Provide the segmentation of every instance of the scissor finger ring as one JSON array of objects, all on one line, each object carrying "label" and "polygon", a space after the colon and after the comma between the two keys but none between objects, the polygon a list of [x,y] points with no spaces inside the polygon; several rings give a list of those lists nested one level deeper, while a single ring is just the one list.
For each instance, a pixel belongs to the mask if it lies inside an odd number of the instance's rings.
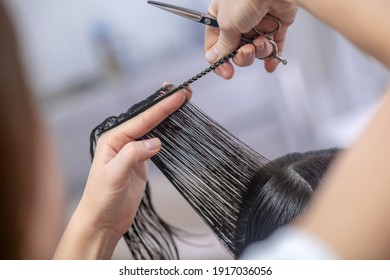
[{"label": "scissor finger ring", "polygon": [[264,18],[264,19],[268,20],[267,19],[271,21],[275,24],[276,24],[275,28],[270,31],[263,31],[259,30],[256,26],[254,27],[253,28],[253,29],[258,35],[271,36],[279,32],[281,28],[282,24],[279,18],[276,17],[270,14],[266,14]]},{"label": "scissor finger ring", "polygon": [[266,37],[273,48],[273,50],[268,56],[264,57],[255,57],[261,60],[269,60],[274,58],[279,60],[284,65],[286,65],[288,62],[289,61],[285,59],[279,55],[279,52],[278,47],[275,41],[267,37]]}]

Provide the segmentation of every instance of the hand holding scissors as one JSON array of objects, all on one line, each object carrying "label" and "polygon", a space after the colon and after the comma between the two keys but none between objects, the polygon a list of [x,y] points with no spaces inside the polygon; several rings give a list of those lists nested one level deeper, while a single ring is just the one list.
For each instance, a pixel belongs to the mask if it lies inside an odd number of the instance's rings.
[{"label": "hand holding scissors", "polygon": [[[273,50],[268,56],[264,57],[258,57],[258,59],[264,60],[268,60],[273,58],[277,59],[285,65],[288,63],[286,59],[282,58],[279,54],[278,47],[276,43],[272,38],[272,36],[279,32],[281,27],[281,21],[276,17],[269,14],[266,14],[264,18],[268,20],[270,24],[267,25],[271,26],[269,30],[261,30],[255,26],[251,32],[241,37],[242,44],[252,43],[254,40],[260,36],[265,36],[268,41],[272,46]],[[185,8],[173,5],[150,0],[148,3],[154,6],[158,7],[167,11],[186,18],[192,20],[196,21],[203,24],[214,27],[219,27],[217,20],[212,15],[199,12]]]},{"label": "hand holding scissors", "polygon": [[[288,25],[292,23],[295,17],[297,7],[286,0],[276,0],[270,1],[268,9],[272,11],[273,15],[262,13],[263,7],[253,7],[249,3],[262,2],[257,0],[235,1],[227,1],[213,0],[209,10],[211,14],[203,13],[167,4],[154,1],[148,1],[150,4],[176,14],[212,27],[218,27],[222,26],[221,30],[207,27],[206,32],[206,50],[213,48],[213,50],[219,49],[220,53],[214,54],[215,58],[206,57],[210,63],[232,51],[238,45],[240,40],[239,35],[241,32],[241,46],[245,44],[252,43],[255,47],[249,45],[241,48],[239,54],[234,58],[234,62],[240,66],[247,66],[253,63],[254,56],[253,51],[258,59],[266,60],[265,67],[268,72],[272,72],[276,67],[279,61],[286,65],[286,60],[282,58],[279,52],[283,49],[285,35]],[[232,75],[232,67],[227,62],[224,67],[231,75],[220,75],[226,77]],[[226,22],[228,22],[235,27],[231,32],[227,28]],[[244,31],[240,32],[235,30],[249,30],[250,26],[256,26],[249,32]],[[250,16],[248,21],[248,6],[251,6]],[[210,14],[218,15],[219,24],[214,16]],[[262,18],[260,25],[257,19]],[[283,23],[278,19],[283,18]],[[260,46],[264,46],[263,51]]]}]

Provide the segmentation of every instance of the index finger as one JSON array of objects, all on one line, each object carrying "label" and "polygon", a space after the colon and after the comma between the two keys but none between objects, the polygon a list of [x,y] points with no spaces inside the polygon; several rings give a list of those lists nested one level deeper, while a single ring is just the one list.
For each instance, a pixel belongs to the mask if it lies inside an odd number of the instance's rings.
[{"label": "index finger", "polygon": [[147,133],[159,124],[166,118],[177,110],[187,101],[191,98],[192,92],[188,89],[183,89],[161,101],[149,109],[142,113],[137,116],[128,122],[124,123],[122,130],[128,135],[133,137],[135,139],[141,137]]},{"label": "index finger", "polygon": [[[107,132],[102,135],[99,140],[105,139],[102,143],[106,142],[111,148],[117,152],[125,145],[129,142],[133,141],[138,138],[139,138],[147,133],[159,124],[166,118],[180,108],[185,102],[191,98],[191,91],[187,89],[183,89],[161,101],[149,109]],[[98,147],[101,141],[98,141]]]}]

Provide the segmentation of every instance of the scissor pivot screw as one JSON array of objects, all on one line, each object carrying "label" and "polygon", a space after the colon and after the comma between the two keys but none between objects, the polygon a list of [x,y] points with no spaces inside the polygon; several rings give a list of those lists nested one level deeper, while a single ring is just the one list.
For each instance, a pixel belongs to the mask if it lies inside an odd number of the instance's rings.
[{"label": "scissor pivot screw", "polygon": [[204,20],[204,22],[206,25],[210,25],[211,24],[211,20],[207,18]]}]

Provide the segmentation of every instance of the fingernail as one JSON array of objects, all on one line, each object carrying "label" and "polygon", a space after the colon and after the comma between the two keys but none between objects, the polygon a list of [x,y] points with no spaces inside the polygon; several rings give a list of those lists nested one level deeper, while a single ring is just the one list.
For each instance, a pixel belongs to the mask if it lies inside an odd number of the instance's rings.
[{"label": "fingernail", "polygon": [[219,50],[215,47],[213,48],[209,51],[206,53],[205,57],[208,62],[213,63],[219,58],[220,54]]},{"label": "fingernail", "polygon": [[253,48],[252,48],[248,50],[245,50],[243,53],[243,54],[245,58],[251,58],[253,55]]},{"label": "fingernail", "polygon": [[156,138],[152,138],[154,139],[149,139],[144,142],[145,144],[145,145],[149,151],[153,151],[160,148],[161,147],[161,143],[160,139]]},{"label": "fingernail", "polygon": [[264,42],[254,42],[254,44],[257,50],[260,51],[264,50],[265,46]]}]

